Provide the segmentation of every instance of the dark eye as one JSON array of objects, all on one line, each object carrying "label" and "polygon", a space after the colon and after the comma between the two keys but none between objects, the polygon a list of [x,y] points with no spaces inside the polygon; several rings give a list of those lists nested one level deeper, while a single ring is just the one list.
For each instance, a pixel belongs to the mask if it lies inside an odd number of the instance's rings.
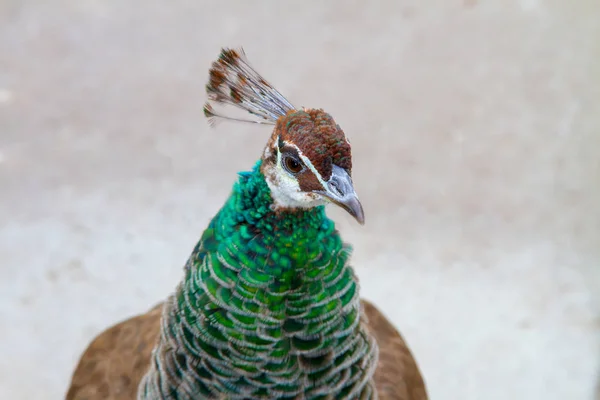
[{"label": "dark eye", "polygon": [[284,156],[283,162],[285,167],[290,173],[295,174],[296,174],[302,171],[304,167],[302,163],[297,159],[293,156]]}]

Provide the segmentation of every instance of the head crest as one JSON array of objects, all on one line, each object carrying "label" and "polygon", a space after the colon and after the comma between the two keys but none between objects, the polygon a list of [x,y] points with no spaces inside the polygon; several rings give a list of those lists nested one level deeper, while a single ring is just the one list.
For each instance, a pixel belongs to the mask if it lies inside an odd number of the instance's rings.
[{"label": "head crest", "polygon": [[[282,116],[295,109],[289,101],[254,70],[247,61],[243,48],[238,50],[223,48],[217,61],[213,62],[209,75],[209,81],[206,87],[209,100],[204,107],[205,116],[209,119],[209,123],[213,124],[216,118],[265,124],[273,124]],[[250,113],[260,118],[260,120],[244,119],[228,116],[215,112],[211,102],[226,105],[233,105]]]}]

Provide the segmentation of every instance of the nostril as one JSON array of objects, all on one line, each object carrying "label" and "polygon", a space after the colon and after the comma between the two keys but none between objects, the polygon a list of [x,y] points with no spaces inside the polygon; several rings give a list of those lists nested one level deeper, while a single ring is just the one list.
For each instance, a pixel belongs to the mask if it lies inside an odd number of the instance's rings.
[{"label": "nostril", "polygon": [[335,192],[339,195],[343,195],[343,194],[337,182],[335,181],[331,181],[329,184],[330,190],[334,191]]}]

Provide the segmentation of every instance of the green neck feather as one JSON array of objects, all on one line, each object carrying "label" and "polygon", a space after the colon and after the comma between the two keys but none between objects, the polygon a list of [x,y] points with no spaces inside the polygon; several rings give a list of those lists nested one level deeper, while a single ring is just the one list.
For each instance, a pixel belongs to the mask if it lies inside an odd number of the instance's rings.
[{"label": "green neck feather", "polygon": [[259,162],[251,172],[241,174],[228,201],[210,223],[186,265],[185,279],[165,307],[160,341],[154,354],[154,363],[140,385],[140,398],[223,398],[234,399],[257,398],[293,398],[320,399],[331,393],[337,398],[371,398],[374,394],[372,378],[377,356],[376,346],[361,324],[357,282],[349,264],[350,248],[343,244],[333,222],[326,217],[323,207],[290,211],[273,211],[270,191],[261,172]]},{"label": "green neck feather", "polygon": [[[242,258],[242,265],[250,270],[277,278],[280,283],[286,282],[291,285],[291,278],[301,276],[309,272],[312,260],[321,252],[330,254],[342,252],[343,244],[333,222],[325,216],[324,206],[307,209],[290,210],[275,212],[271,209],[273,203],[269,188],[260,170],[260,161],[250,173],[240,173],[240,179],[234,186],[232,194],[224,206],[210,224],[203,237],[209,237],[213,240],[205,245],[208,251],[218,251],[223,255],[234,246],[243,244],[243,251],[230,251]],[[348,247],[344,250],[350,251]]]}]

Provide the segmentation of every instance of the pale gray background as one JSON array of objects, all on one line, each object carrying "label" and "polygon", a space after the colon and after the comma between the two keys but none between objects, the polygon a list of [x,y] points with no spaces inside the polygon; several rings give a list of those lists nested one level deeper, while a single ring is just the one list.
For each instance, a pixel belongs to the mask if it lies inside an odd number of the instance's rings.
[{"label": "pale gray background", "polygon": [[270,128],[226,123],[210,130],[201,112],[208,67],[222,46],[243,46],[255,67],[298,106],[325,107],[344,128],[353,143],[355,184],[365,206],[367,224],[362,228],[340,211],[330,210],[346,240],[355,244],[354,262],[362,281],[362,294],[377,303],[405,335],[421,365],[432,399],[490,400],[495,399],[592,399],[600,358],[600,130],[600,5],[599,1],[465,0],[362,2],[239,2],[83,0],[0,0],[0,399],[62,399],[76,361],[93,336],[117,321],[146,310],[168,295],[182,275],[182,266],[205,225],[226,198],[239,170],[251,168],[268,136]]}]

